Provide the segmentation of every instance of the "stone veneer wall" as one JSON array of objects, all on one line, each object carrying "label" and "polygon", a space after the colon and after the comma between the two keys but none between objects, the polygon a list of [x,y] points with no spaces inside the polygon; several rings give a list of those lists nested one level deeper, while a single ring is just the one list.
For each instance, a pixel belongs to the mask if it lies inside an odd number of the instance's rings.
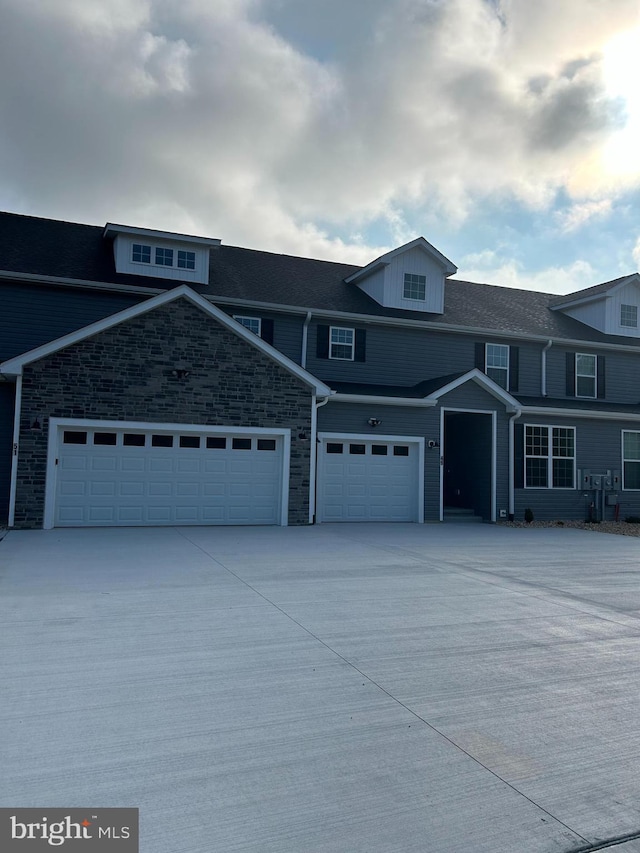
[{"label": "stone veneer wall", "polygon": [[[35,362],[24,369],[15,527],[40,527],[43,519],[49,417],[122,420],[291,429],[291,452],[289,506],[289,524],[308,524],[311,405],[312,390],[293,375],[185,299],[178,299]],[[189,370],[188,379],[180,380],[170,374],[175,367]],[[36,417],[42,425],[41,432],[29,429]]]}]

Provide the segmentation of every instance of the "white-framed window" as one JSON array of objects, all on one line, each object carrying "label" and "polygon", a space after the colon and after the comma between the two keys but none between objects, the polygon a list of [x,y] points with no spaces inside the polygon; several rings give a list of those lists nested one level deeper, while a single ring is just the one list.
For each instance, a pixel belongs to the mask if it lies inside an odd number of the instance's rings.
[{"label": "white-framed window", "polygon": [[622,430],[622,437],[623,482],[623,489],[628,490],[640,490],[640,431],[632,431]]},{"label": "white-framed window", "polygon": [[243,316],[233,315],[234,319],[257,336],[261,337],[261,318],[249,316]]},{"label": "white-framed window", "polygon": [[589,354],[576,353],[575,360],[575,391],[576,397],[596,398],[597,382],[597,356]]},{"label": "white-framed window", "polygon": [[525,488],[575,489],[575,427],[525,425],[524,444],[525,473],[524,482]]},{"label": "white-framed window", "polygon": [[177,250],[177,267],[182,269],[195,270],[195,263],[196,255],[194,251],[182,250]]},{"label": "white-framed window", "polygon": [[621,304],[620,309],[620,325],[625,327],[636,328],[638,327],[638,307],[635,305]]},{"label": "white-framed window", "polygon": [[417,274],[405,273],[404,278],[403,298],[424,301],[426,298],[426,276]]},{"label": "white-framed window", "polygon": [[505,390],[509,387],[509,345],[487,343],[485,353],[485,371],[488,376]]},{"label": "white-framed window", "polygon": [[151,246],[142,244],[134,243],[132,246],[132,262],[150,264],[151,262]]},{"label": "white-framed window", "polygon": [[170,248],[160,247],[155,247],[155,264],[159,266],[173,266],[174,254],[174,250]]},{"label": "white-framed window", "polygon": [[352,328],[334,327],[330,327],[329,348],[329,358],[340,360],[354,360],[355,336],[355,330]]}]

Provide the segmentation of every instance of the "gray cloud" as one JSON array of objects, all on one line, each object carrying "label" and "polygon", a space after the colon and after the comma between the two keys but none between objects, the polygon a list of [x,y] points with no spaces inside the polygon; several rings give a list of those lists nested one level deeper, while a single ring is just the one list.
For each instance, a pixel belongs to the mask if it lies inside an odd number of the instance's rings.
[{"label": "gray cloud", "polygon": [[0,34],[0,206],[100,223],[109,219],[210,234],[227,242],[364,261],[382,247],[348,246],[326,236],[315,222],[358,229],[375,217],[388,219],[390,231],[401,229],[401,206],[459,221],[478,198],[503,192],[536,206],[563,187],[578,149],[585,158],[596,149],[617,119],[602,90],[597,52],[604,40],[634,22],[628,0],[590,1],[591,15],[585,13],[585,0],[484,2],[480,0],[306,0],[145,0],[1,0],[3,25]]}]

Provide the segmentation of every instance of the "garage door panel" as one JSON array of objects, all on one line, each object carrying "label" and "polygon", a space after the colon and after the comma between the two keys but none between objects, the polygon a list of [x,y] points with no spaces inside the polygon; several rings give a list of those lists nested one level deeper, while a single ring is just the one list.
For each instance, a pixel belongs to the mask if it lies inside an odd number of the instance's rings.
[{"label": "garage door panel", "polygon": [[[320,521],[418,521],[419,496],[418,491],[420,480],[418,468],[420,457],[417,443],[381,441],[356,437],[349,439],[328,437],[320,444],[318,482],[318,509]],[[339,445],[343,446],[344,454],[327,451]]]},{"label": "garage door panel", "polygon": [[[124,441],[125,430],[111,430],[117,437],[116,444],[105,445],[103,434],[94,445],[92,429],[86,429],[87,441],[81,444],[66,444],[62,440],[59,446],[60,459],[56,472],[56,502],[54,512],[54,524],[59,526],[106,525],[227,524],[279,524],[282,493],[283,459],[283,441],[282,436],[258,441],[258,436],[245,434],[234,440],[233,434],[211,438],[210,434],[195,435],[175,434],[169,437],[151,426],[149,430],[136,432],[137,445]],[[151,435],[157,435],[156,444],[163,442],[168,446],[152,446]]]}]

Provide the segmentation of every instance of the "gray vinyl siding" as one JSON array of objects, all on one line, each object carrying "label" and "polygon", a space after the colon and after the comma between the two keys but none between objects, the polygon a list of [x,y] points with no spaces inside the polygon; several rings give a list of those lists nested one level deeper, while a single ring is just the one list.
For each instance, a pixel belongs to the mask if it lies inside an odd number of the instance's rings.
[{"label": "gray vinyl siding", "polygon": [[0,522],[6,521],[8,514],[11,461],[11,453],[13,441],[13,431],[15,388],[14,383],[0,383]]},{"label": "gray vinyl siding", "polygon": [[[606,358],[606,400],[611,403],[630,404],[637,404],[640,399],[640,354],[593,349],[586,343],[582,346],[566,347],[554,346],[547,352],[547,395],[552,398],[566,398],[566,352],[573,353],[580,352]],[[588,409],[588,399],[585,404]]]},{"label": "gray vinyl siding", "polygon": [[13,357],[127,308],[141,301],[140,295],[113,294],[96,291],[65,288],[52,288],[35,285],[9,283],[0,285],[0,297],[2,308],[0,315],[0,361]]},{"label": "gray vinyl siding", "polygon": [[273,320],[274,328],[273,346],[286,356],[298,364],[301,364],[302,342],[302,334],[304,318],[300,316],[265,311],[245,306],[238,306],[218,305],[218,307],[230,316],[234,315],[256,317]]},{"label": "gray vinyl siding", "polygon": [[[317,358],[317,321],[312,321],[309,330],[307,367],[314,375],[327,380],[411,386],[423,380],[469,371],[475,367],[475,344],[492,340],[485,337],[418,329],[352,324],[348,322],[324,320],[322,324],[366,329],[366,361],[360,362]],[[516,343],[519,348],[519,394],[538,395],[541,389],[540,378],[542,345],[527,343]]]},{"label": "gray vinyl siding", "polygon": [[[524,414],[517,423],[550,426],[568,426],[576,428],[576,467],[578,471],[590,470],[594,473],[622,470],[621,441],[621,430],[640,430],[640,422],[574,419],[551,416],[547,418],[534,417]],[[527,507],[531,508],[536,519],[543,520],[583,520],[587,517],[588,505],[593,498],[593,493],[583,489],[579,480],[575,489],[515,489],[515,517],[521,520]],[[640,491],[623,491],[621,487],[617,492],[619,496],[621,520],[630,515],[640,515]],[[615,507],[606,507],[606,518],[614,518]]]}]

